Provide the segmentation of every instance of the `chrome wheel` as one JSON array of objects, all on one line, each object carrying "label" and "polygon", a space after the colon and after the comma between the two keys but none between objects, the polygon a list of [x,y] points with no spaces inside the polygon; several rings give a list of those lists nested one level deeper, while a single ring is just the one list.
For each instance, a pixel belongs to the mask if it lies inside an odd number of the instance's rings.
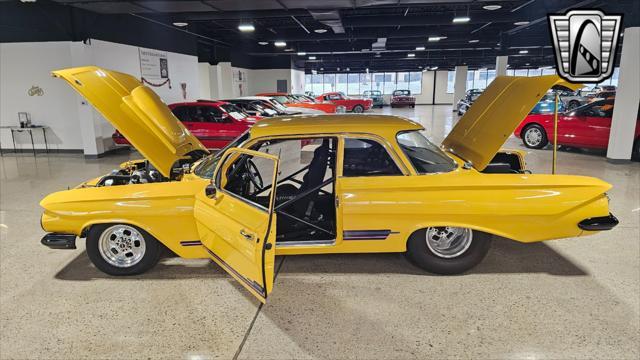
[{"label": "chrome wheel", "polygon": [[436,255],[443,258],[454,258],[464,253],[471,245],[473,234],[471,229],[456,227],[429,227],[426,232],[426,242],[428,249]]},{"label": "chrome wheel", "polygon": [[355,113],[361,113],[365,110],[364,109],[362,106],[358,105],[357,105],[351,110]]},{"label": "chrome wheel", "polygon": [[126,225],[114,225],[104,230],[100,236],[98,242],[98,247],[101,257],[109,264],[116,267],[125,268],[133,266],[141,261],[145,253],[146,247],[145,240],[142,234],[136,228]]},{"label": "chrome wheel", "polygon": [[531,127],[524,133],[524,138],[528,146],[535,147],[540,145],[543,139],[543,135],[540,129],[536,127]]}]

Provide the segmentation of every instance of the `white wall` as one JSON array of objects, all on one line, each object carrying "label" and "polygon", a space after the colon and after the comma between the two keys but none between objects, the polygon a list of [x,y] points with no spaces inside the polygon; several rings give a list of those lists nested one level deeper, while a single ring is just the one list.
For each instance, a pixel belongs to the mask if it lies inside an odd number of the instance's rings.
[{"label": "white wall", "polygon": [[[29,112],[33,123],[39,125],[46,125],[51,128],[47,134],[47,139],[53,148],[68,149],[82,149],[83,145],[79,131],[80,127],[78,113],[76,105],[76,93],[63,81],[51,77],[50,72],[54,70],[69,67],[71,63],[70,42],[47,42],[43,43],[0,43],[0,126],[18,126],[18,112]],[[13,148],[10,131],[6,129],[0,129],[0,141],[2,148]],[[32,145],[26,133],[16,134],[16,142],[28,148]],[[33,86],[39,86],[44,92],[43,96],[29,96],[27,92]],[[37,142],[43,143],[42,135],[38,132],[34,132]]]},{"label": "white wall", "polygon": [[454,95],[453,93],[447,93],[448,71],[436,71],[435,90],[435,104],[452,104]]},{"label": "white wall", "polygon": [[[96,40],[92,40],[87,44],[75,42],[0,43],[0,125],[17,125],[17,111],[30,111],[34,124],[46,124],[52,128],[47,137],[61,149],[84,150],[85,155],[97,155],[114,147],[111,137],[114,128],[96,112],[62,80],[51,78],[49,74],[51,70],[86,65],[95,65],[129,74],[140,79],[139,47]],[[151,88],[167,103],[184,101],[181,83],[186,83],[186,100],[194,100],[200,96],[200,80],[197,57],[188,55],[167,52],[169,71],[172,87],[164,86]],[[27,96],[27,90],[33,85],[41,86],[45,93],[43,97]],[[10,135],[7,130],[2,130],[2,148],[12,148]]]},{"label": "white wall", "polygon": [[271,92],[277,92],[277,80],[286,80],[288,89],[291,89],[291,69],[260,69],[258,70],[248,70],[248,74],[249,94],[253,95],[258,93]]},{"label": "white wall", "polygon": [[[453,93],[447,93],[448,71],[426,71],[422,73],[422,90],[421,94],[416,95],[416,104],[434,104],[434,90],[435,92],[435,104],[453,104]],[[435,89],[434,86],[434,76],[435,78]]]},{"label": "white wall", "polygon": [[303,70],[301,70],[291,69],[290,85],[291,93],[296,94],[304,94],[305,82],[305,74]]}]

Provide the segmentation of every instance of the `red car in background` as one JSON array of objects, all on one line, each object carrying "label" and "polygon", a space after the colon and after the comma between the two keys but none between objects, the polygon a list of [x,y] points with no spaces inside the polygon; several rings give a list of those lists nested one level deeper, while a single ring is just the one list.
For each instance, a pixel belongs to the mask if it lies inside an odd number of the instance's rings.
[{"label": "red car in background", "polygon": [[[558,115],[558,145],[562,145],[583,148],[606,149],[608,145],[614,104],[614,98],[590,103]],[[545,147],[553,138],[554,114],[529,114],[514,132],[515,136],[522,139],[525,146],[529,148],[539,149]],[[640,126],[636,125],[633,150],[634,158],[640,157]],[[638,114],[636,122],[640,124],[640,114]]]},{"label": "red car in background", "polygon": [[405,106],[409,106],[413,108],[415,107],[415,97],[411,96],[410,90],[394,90],[392,95],[390,103],[391,108]]},{"label": "red car in background", "polygon": [[341,105],[345,107],[347,111],[351,111],[355,113],[361,113],[372,108],[374,102],[370,99],[363,99],[351,98],[347,96],[341,92],[332,92],[330,93],[326,93],[316,97],[316,101],[327,101],[337,105]]},{"label": "red car in background", "polygon": [[[219,149],[223,147],[240,135],[250,127],[257,121],[262,118],[258,116],[249,116],[236,106],[232,104],[219,101],[200,100],[196,102],[189,102],[170,104],[169,107],[173,113],[185,126],[194,135],[209,149]],[[117,131],[111,136],[116,144],[127,145],[131,143]]]}]

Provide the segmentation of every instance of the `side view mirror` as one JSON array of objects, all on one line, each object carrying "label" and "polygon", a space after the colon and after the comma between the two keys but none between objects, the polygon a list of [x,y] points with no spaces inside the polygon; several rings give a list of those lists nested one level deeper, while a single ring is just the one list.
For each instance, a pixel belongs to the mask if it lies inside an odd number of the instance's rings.
[{"label": "side view mirror", "polygon": [[212,181],[210,184],[206,186],[205,191],[206,196],[209,198],[214,199],[216,198],[217,190]]}]

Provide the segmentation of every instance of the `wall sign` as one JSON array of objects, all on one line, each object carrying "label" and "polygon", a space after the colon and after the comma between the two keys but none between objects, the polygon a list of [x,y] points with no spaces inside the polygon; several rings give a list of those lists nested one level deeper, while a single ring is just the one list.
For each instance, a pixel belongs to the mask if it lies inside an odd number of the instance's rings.
[{"label": "wall sign", "polygon": [[142,78],[149,79],[169,79],[168,64],[168,58],[166,52],[151,49],[139,48],[139,54],[141,74]]}]

